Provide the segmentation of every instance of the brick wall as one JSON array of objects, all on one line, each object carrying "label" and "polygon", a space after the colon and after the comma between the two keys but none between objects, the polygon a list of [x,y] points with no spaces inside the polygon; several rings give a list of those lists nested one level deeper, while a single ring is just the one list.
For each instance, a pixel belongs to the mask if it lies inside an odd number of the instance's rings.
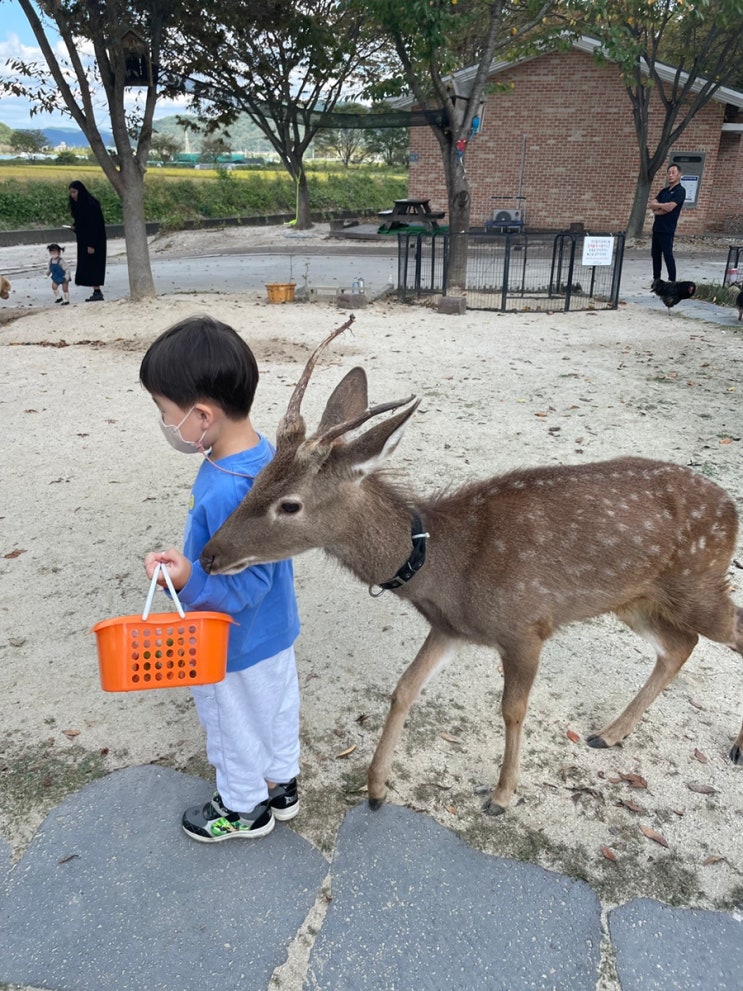
[{"label": "brick wall", "polygon": [[[590,54],[572,50],[535,58],[498,75],[498,82],[513,84],[511,92],[489,94],[484,112],[481,133],[470,141],[464,159],[472,196],[471,224],[478,227],[493,215],[493,209],[516,205],[493,197],[517,194],[524,148],[522,191],[529,227],[561,228],[580,221],[588,230],[617,231],[626,229],[638,172],[638,153],[630,103],[615,65],[598,65]],[[695,234],[711,228],[720,209],[720,197],[715,194],[718,151],[724,106],[714,100],[698,113],[673,150],[707,153],[696,209],[684,209],[679,221],[679,233]],[[439,144],[429,127],[410,130],[410,150],[419,156],[410,166],[409,196],[430,198],[433,210],[448,208]],[[651,115],[651,147],[660,125],[660,114]],[[653,181],[653,192],[663,185],[665,176],[662,170]],[[653,216],[648,214],[647,231]]]}]

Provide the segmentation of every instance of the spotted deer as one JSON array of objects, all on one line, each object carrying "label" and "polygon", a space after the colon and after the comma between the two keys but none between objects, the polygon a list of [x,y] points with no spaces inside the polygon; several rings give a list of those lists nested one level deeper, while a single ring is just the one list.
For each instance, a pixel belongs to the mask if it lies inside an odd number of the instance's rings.
[{"label": "spotted deer", "polygon": [[[321,547],[376,592],[386,590],[410,602],[431,625],[427,638],[395,688],[384,728],[368,771],[368,799],[375,809],[384,802],[393,753],[410,708],[429,678],[466,642],[493,647],[501,656],[503,672],[502,714],[505,725],[505,748],[499,779],[483,808],[496,815],[508,808],[518,784],[521,742],[529,694],[536,675],[543,643],[562,625],[612,612],[656,648],[657,658],[648,680],[621,714],[588,740],[590,747],[612,747],[628,735],[660,692],[675,678],[701,635],[743,653],[743,610],[731,602],[727,575],[736,541],[738,516],[731,496],[709,480],[679,465],[632,457],[591,464],[521,469],[424,499],[390,482],[379,470],[395,449],[420,400],[413,397],[368,407],[366,374],[359,366],[350,370],[331,394],[316,432],[308,438],[299,408],[317,359],[331,340],[349,326],[350,321],[332,332],[310,357],[278,427],[276,458],[261,471],[248,495],[204,548],[201,563],[211,573],[232,574],[250,566],[283,559]],[[743,727],[729,754],[734,763],[743,765]],[[363,424],[393,410],[395,414],[358,433]]]}]

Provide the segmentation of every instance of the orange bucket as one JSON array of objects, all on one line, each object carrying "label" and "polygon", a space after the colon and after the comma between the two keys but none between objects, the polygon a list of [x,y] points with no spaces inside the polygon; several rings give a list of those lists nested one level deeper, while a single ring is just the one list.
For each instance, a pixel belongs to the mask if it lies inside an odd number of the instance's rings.
[{"label": "orange bucket", "polygon": [[295,298],[295,283],[273,283],[269,284],[265,284],[267,292],[268,300],[271,303],[293,302]]},{"label": "orange bucket", "polygon": [[143,614],[104,620],[94,625],[91,632],[96,634],[101,685],[104,691],[117,692],[162,688],[171,688],[219,682],[225,677],[229,629],[234,620],[225,613],[201,611],[184,613],[166,570],[162,568],[179,612],[148,615],[156,586],[159,568],[155,571]]}]

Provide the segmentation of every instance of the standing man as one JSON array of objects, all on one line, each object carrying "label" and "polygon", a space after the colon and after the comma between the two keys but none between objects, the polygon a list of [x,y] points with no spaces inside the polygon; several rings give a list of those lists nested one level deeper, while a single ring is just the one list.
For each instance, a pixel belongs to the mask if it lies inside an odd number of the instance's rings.
[{"label": "standing man", "polygon": [[686,190],[681,184],[681,170],[676,164],[670,164],[667,169],[668,185],[659,191],[656,197],[650,199],[648,205],[655,218],[652,229],[651,253],[653,272],[653,282],[661,278],[661,262],[665,261],[669,281],[676,282],[676,266],[673,254],[673,242],[678,219],[686,197]]}]

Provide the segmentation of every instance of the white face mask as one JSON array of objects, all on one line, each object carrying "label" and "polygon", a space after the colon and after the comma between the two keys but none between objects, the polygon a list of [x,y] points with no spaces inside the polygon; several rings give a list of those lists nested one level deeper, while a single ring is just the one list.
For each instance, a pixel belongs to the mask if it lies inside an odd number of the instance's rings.
[{"label": "white face mask", "polygon": [[189,454],[200,453],[204,454],[203,442],[206,432],[205,430],[197,442],[189,441],[183,438],[180,432],[181,427],[196,407],[192,407],[177,425],[173,425],[164,423],[161,416],[159,423],[162,431],[165,437],[171,446],[179,452]]}]

